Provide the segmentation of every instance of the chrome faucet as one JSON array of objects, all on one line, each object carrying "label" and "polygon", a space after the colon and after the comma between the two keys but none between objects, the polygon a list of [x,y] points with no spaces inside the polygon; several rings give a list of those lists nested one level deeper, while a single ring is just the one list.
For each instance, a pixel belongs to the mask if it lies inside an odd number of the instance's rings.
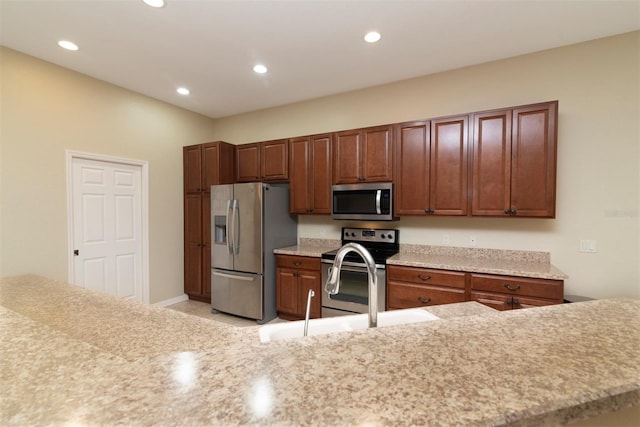
[{"label": "chrome faucet", "polygon": [[359,254],[364,260],[366,265],[368,276],[368,302],[369,328],[377,327],[377,284],[376,265],[370,252],[364,247],[357,243],[347,243],[340,248],[336,253],[334,261],[329,273],[329,277],[325,285],[325,291],[330,295],[334,295],[339,292],[340,274],[343,260],[346,254],[353,251]]}]

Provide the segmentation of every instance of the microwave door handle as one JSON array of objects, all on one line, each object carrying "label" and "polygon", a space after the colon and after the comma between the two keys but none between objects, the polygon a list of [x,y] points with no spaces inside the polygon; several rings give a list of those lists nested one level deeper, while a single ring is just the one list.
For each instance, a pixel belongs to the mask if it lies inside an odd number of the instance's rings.
[{"label": "microwave door handle", "polygon": [[381,196],[382,190],[378,189],[376,192],[376,212],[379,216],[381,213]]}]

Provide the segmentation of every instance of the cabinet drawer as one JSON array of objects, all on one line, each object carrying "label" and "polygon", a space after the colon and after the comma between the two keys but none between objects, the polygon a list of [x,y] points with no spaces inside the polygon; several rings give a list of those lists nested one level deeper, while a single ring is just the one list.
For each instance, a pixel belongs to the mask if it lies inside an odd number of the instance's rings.
[{"label": "cabinet drawer", "polygon": [[521,278],[517,277],[492,275],[476,274],[471,274],[471,290],[494,292],[511,295],[519,295],[536,297],[562,301],[563,295],[563,281],[558,280],[540,279]]},{"label": "cabinet drawer", "polygon": [[420,307],[435,305],[464,302],[465,300],[465,289],[445,288],[434,286],[409,284],[405,283],[389,282],[387,288],[387,305],[388,309],[398,309]]},{"label": "cabinet drawer", "polygon": [[310,257],[297,256],[285,255],[277,255],[276,258],[277,267],[299,269],[316,270],[320,270],[321,266],[321,262],[320,258]]},{"label": "cabinet drawer", "polygon": [[556,302],[548,300],[534,298],[515,296],[511,296],[503,294],[493,294],[477,292],[470,292],[470,300],[478,302],[498,310],[505,310],[536,307],[556,304]]},{"label": "cabinet drawer", "polygon": [[433,285],[453,287],[464,289],[466,273],[462,272],[453,272],[442,270],[387,265],[387,271],[388,277],[390,281],[398,281],[407,282],[424,285]]}]

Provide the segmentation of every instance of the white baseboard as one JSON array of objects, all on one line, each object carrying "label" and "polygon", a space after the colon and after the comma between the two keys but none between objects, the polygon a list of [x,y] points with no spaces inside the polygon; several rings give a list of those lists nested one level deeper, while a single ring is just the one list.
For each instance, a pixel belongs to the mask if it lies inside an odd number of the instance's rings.
[{"label": "white baseboard", "polygon": [[164,307],[186,301],[189,299],[187,294],[183,294],[183,295],[177,297],[162,301],[152,304],[153,306]]}]

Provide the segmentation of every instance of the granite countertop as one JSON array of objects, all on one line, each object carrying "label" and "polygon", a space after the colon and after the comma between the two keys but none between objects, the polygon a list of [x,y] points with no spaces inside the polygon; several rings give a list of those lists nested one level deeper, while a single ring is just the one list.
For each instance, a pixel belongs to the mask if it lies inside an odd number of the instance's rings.
[{"label": "granite countertop", "polygon": [[[407,266],[478,273],[505,275],[534,278],[562,280],[566,280],[568,276],[550,263],[550,256],[549,252],[492,249],[418,245],[406,245],[402,244],[399,253],[387,259],[387,265]],[[277,254],[319,257],[325,252],[338,248],[342,243],[338,240],[310,239],[302,238],[299,245],[273,250]]]},{"label": "granite countertop", "polygon": [[442,320],[260,344],[257,326],[235,327],[165,309],[125,301],[41,277],[28,275],[0,280],[0,425],[168,425],[191,426],[220,425],[458,425],[473,426],[512,425],[555,425],[640,403],[640,300],[630,299],[600,300],[502,312],[491,311],[473,302],[428,308]]},{"label": "granite countertop", "polygon": [[316,257],[320,257],[324,252],[328,252],[338,248],[342,245],[340,240],[319,239],[313,239],[301,238],[299,244],[289,247],[274,249],[274,254],[301,256]]}]

